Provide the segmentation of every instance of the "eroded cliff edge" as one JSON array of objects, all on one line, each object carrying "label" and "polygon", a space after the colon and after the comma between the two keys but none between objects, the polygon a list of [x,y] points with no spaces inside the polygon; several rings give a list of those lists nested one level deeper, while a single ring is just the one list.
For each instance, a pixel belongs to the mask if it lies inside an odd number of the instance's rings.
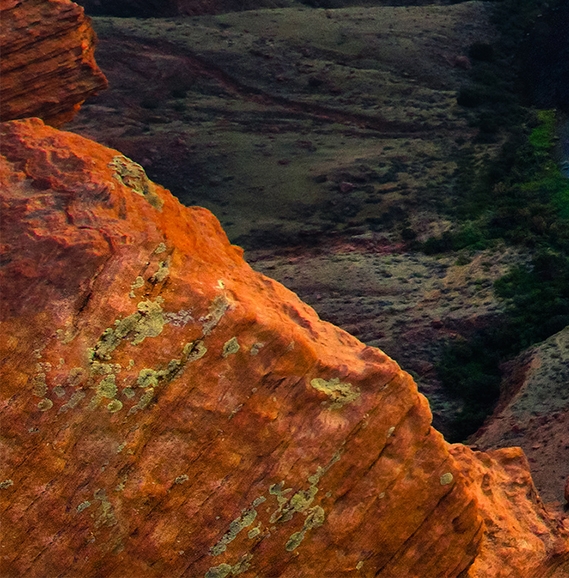
[{"label": "eroded cliff edge", "polygon": [[430,424],[430,410],[410,377],[379,350],[367,347],[340,329],[319,320],[315,312],[284,287],[250,269],[208,210],[183,207],[169,192],[148,180],[142,168],[119,153],[76,135],[49,128],[36,118],[5,123],[2,128],[1,178],[4,258],[0,272],[3,331],[0,338],[2,360],[1,411],[3,464],[0,476],[0,509],[6,537],[0,573],[6,576],[224,576],[240,574],[247,576],[525,576],[566,562],[566,535],[559,522],[550,518],[537,497],[521,451],[501,449],[487,456],[457,445],[451,450]]}]

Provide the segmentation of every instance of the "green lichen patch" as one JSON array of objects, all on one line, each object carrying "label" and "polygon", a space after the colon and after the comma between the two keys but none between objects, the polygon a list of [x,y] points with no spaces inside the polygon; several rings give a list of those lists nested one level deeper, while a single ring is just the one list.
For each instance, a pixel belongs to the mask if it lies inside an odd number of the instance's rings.
[{"label": "green lichen patch", "polygon": [[248,537],[249,539],[253,539],[259,535],[261,534],[261,528],[262,527],[258,526],[249,531],[248,533]]},{"label": "green lichen patch", "polygon": [[238,352],[240,348],[240,346],[236,337],[233,337],[225,343],[223,347],[222,356],[224,359],[230,355],[234,354]]},{"label": "green lichen patch", "polygon": [[154,387],[158,385],[158,372],[153,369],[145,368],[140,370],[138,378],[136,383],[138,387],[146,388],[150,387]]},{"label": "green lichen patch", "polygon": [[174,481],[175,484],[182,484],[188,481],[189,480],[189,476],[185,474],[178,476]]},{"label": "green lichen patch", "polygon": [[341,449],[335,452],[325,467],[318,466],[316,472],[312,475],[308,477],[308,482],[312,485],[316,486],[324,475],[329,471],[332,466],[340,460],[343,452]]},{"label": "green lichen patch", "polygon": [[259,352],[262,347],[264,347],[265,344],[260,342],[257,342],[252,345],[250,350],[249,352],[251,356],[255,356],[258,355]]},{"label": "green lichen patch", "polygon": [[43,412],[50,410],[53,406],[53,402],[50,399],[44,398],[37,404],[38,409]]},{"label": "green lichen patch", "polygon": [[208,314],[200,319],[203,324],[203,332],[206,336],[210,334],[212,330],[216,327],[228,309],[229,309],[230,303],[224,295],[217,295],[214,299],[209,307]]},{"label": "green lichen patch", "polygon": [[61,386],[57,386],[53,388],[53,393],[59,398],[60,398],[64,397],[66,393],[65,389]]},{"label": "green lichen patch", "polygon": [[58,413],[63,413],[67,411],[76,407],[80,401],[86,397],[86,393],[81,390],[74,392],[68,402],[59,409]]},{"label": "green lichen patch", "polygon": [[211,567],[206,573],[204,578],[226,578],[232,571],[233,567],[230,565],[225,563],[215,567]]},{"label": "green lichen patch", "polygon": [[325,512],[321,506],[316,506],[308,510],[307,516],[302,529],[298,532],[293,533],[290,537],[285,547],[287,551],[291,552],[297,548],[304,539],[307,532],[311,529],[322,526],[325,520]]},{"label": "green lichen patch", "polygon": [[6,489],[14,485],[14,483],[11,479],[7,479],[1,482],[0,483],[0,490]]},{"label": "green lichen patch", "polygon": [[130,288],[131,290],[129,294],[130,297],[134,299],[135,295],[134,291],[144,286],[145,282],[143,277],[139,276],[138,275],[133,283],[132,283]]},{"label": "green lichen patch", "polygon": [[204,344],[202,340],[196,340],[185,345],[183,350],[183,354],[186,362],[189,363],[196,361],[204,357],[207,352],[207,349]]},{"label": "green lichen patch", "polygon": [[79,514],[80,513],[92,505],[90,501],[84,501],[77,506],[76,510]]},{"label": "green lichen patch", "polygon": [[280,522],[282,523],[290,521],[296,513],[306,511],[314,500],[318,490],[317,486],[311,485],[308,490],[303,490],[296,493],[286,502],[282,503],[277,511],[273,513],[270,519],[270,523]]},{"label": "green lichen patch", "polygon": [[129,387],[127,387],[122,390],[123,395],[127,398],[130,399],[131,399],[136,395],[135,390]]},{"label": "green lichen patch", "polygon": [[239,575],[243,573],[251,567],[250,561],[252,560],[253,556],[252,554],[245,554],[238,563],[235,564],[232,568],[232,574],[235,576]]},{"label": "green lichen patch", "polygon": [[154,284],[162,282],[169,274],[169,267],[167,261],[161,261],[158,266],[157,271],[150,277],[149,281]]},{"label": "green lichen patch", "polygon": [[227,545],[233,541],[242,530],[252,525],[257,516],[257,512],[254,506],[243,511],[241,515],[230,523],[228,531],[224,535],[218,542],[217,544],[210,549],[210,555],[217,556],[226,551]]},{"label": "green lichen patch", "polygon": [[224,578],[230,575],[235,576],[239,575],[247,571],[251,566],[250,562],[253,558],[253,554],[245,554],[238,563],[232,566],[225,563],[215,567],[211,567],[205,574],[205,578]]},{"label": "green lichen patch", "polygon": [[294,490],[291,488],[284,489],[285,484],[283,480],[280,483],[271,485],[269,488],[269,494],[276,496],[278,504],[282,507],[278,510],[279,514],[284,504],[288,503],[288,498],[286,495]]},{"label": "green lichen patch", "polygon": [[97,408],[103,399],[114,399],[118,393],[118,389],[116,385],[116,376],[113,374],[109,374],[102,379],[97,386],[95,395],[89,403],[89,409]]},{"label": "green lichen patch", "polygon": [[87,378],[88,373],[84,368],[80,367],[73,367],[69,372],[66,385],[70,387],[77,387],[83,383]]},{"label": "green lichen patch", "polygon": [[107,404],[107,410],[111,413],[115,413],[119,411],[123,408],[123,405],[121,401],[115,399],[113,400]]},{"label": "green lichen patch", "polygon": [[156,248],[154,252],[156,254],[160,254],[166,252],[167,248],[165,244],[166,243],[161,242]]},{"label": "green lichen patch", "polygon": [[123,367],[119,364],[102,363],[96,360],[91,363],[90,368],[91,375],[107,375],[120,373]]},{"label": "green lichen patch", "polygon": [[117,522],[112,505],[107,498],[106,493],[104,489],[99,489],[94,492],[94,498],[100,502],[100,507],[99,514],[95,522],[95,527],[106,526],[113,526],[117,524]]},{"label": "green lichen patch", "polygon": [[33,388],[33,394],[38,397],[43,397],[47,394],[48,390],[46,379],[46,373],[39,373],[34,376],[32,380]]},{"label": "green lichen patch", "polygon": [[161,211],[164,202],[156,192],[156,186],[147,176],[142,166],[123,155],[119,155],[114,157],[108,167],[114,169],[114,178],[137,194],[144,197],[154,208]]},{"label": "green lichen patch", "polygon": [[134,414],[141,410],[145,409],[150,403],[154,399],[155,392],[154,388],[148,388],[141,397],[139,401],[135,406],[131,407],[128,413],[129,416]]},{"label": "green lichen patch", "polygon": [[137,312],[121,320],[116,320],[114,328],[107,328],[103,333],[95,346],[91,351],[92,362],[99,360],[109,360],[112,353],[124,339],[129,339],[133,345],[139,345],[147,338],[160,335],[167,321],[164,317],[161,298],[157,298],[154,302],[147,300],[139,303],[137,307]]},{"label": "green lichen patch", "polygon": [[453,474],[449,472],[447,472],[440,477],[440,484],[444,486],[444,485],[448,485],[452,483],[454,479]]},{"label": "green lichen patch", "polygon": [[341,382],[339,378],[334,378],[328,381],[321,378],[313,378],[310,383],[312,387],[318,391],[325,393],[332,401],[329,405],[329,409],[340,409],[345,405],[353,402],[360,397],[360,393],[358,389],[354,387],[349,383],[345,382]]}]

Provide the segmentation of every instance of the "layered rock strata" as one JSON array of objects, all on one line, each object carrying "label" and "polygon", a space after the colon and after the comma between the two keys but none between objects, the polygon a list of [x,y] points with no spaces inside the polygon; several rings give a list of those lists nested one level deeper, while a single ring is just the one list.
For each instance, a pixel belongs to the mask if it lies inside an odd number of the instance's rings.
[{"label": "layered rock strata", "polygon": [[[565,533],[543,510],[527,474],[511,481],[504,460],[450,447],[430,425],[430,410],[409,375],[387,356],[318,318],[315,312],[282,286],[249,268],[208,210],[183,207],[168,191],[148,180],[142,167],[119,153],[81,137],[47,127],[37,118],[3,124],[0,187],[3,214],[0,353],[3,361],[0,400],[2,459],[0,466],[0,507],[3,536],[0,576],[225,577],[229,575],[303,577],[377,576],[382,577],[526,576],[565,556]],[[497,545],[512,548],[524,543],[525,557],[510,556],[503,574],[484,573],[501,557]],[[473,472],[483,480],[484,505]],[[512,526],[509,520],[522,516],[529,523]],[[525,499],[511,501],[512,490]]]},{"label": "layered rock strata", "polygon": [[106,87],[106,79],[95,63],[94,56],[95,34],[81,7],[67,0],[0,0],[0,44],[2,55],[0,62],[0,101],[0,119],[4,121],[32,116],[37,116],[54,126],[60,126],[72,118],[86,98]]}]

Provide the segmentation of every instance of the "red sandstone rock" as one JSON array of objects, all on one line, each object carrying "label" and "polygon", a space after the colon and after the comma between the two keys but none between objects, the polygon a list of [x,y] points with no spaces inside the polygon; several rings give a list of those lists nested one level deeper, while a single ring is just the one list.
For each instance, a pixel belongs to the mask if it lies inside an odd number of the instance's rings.
[{"label": "red sandstone rock", "polygon": [[[564,536],[540,506],[518,452],[476,458],[465,448],[449,447],[430,425],[431,413],[411,378],[386,356],[318,318],[314,311],[281,285],[253,271],[228,241],[215,218],[205,209],[184,207],[166,191],[148,180],[142,168],[117,152],[78,136],[46,127],[37,118],[3,124],[0,190],[2,207],[1,318],[0,445],[0,522],[3,533],[0,567],[1,576],[207,577],[244,576],[322,577],[365,576],[420,578],[501,576],[522,577],[565,555],[566,541],[553,543],[552,535]],[[506,543],[525,547],[523,558],[507,557],[508,572],[494,574]],[[481,555],[468,572],[482,542]]]},{"label": "red sandstone rock", "polygon": [[0,119],[3,121],[37,115],[53,126],[60,126],[72,118],[84,100],[106,86],[106,79],[95,63],[94,56],[95,34],[81,7],[67,0],[0,0],[0,47],[2,54],[0,61]]},{"label": "red sandstone rock", "polygon": [[541,502],[532,481],[527,460],[522,450],[514,447],[484,452],[475,452],[460,444],[451,445],[451,452],[463,474],[468,487],[476,497],[477,504],[485,522],[486,529],[479,554],[467,574],[467,578],[504,578],[512,576],[545,577],[551,569],[562,569],[568,573],[558,576],[569,576],[566,532],[560,519],[553,519]]}]

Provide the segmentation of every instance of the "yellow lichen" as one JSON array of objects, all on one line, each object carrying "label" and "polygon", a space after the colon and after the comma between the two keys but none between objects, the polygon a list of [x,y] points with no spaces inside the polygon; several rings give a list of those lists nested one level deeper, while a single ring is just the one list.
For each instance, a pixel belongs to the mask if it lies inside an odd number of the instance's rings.
[{"label": "yellow lichen", "polygon": [[448,485],[452,483],[454,479],[453,474],[449,472],[447,472],[440,477],[440,484],[443,485]]},{"label": "yellow lichen", "polygon": [[240,346],[236,337],[233,337],[225,343],[223,347],[222,356],[225,358],[229,356],[238,352],[240,348]]},{"label": "yellow lichen", "polygon": [[82,512],[82,511],[91,506],[91,502],[87,501],[84,501],[78,505],[76,509],[78,513]]},{"label": "yellow lichen", "polygon": [[157,271],[150,277],[150,282],[155,284],[163,281],[169,274],[169,269],[167,261],[163,261],[159,263],[159,267]]},{"label": "yellow lichen", "polygon": [[47,394],[48,388],[46,380],[46,373],[39,373],[34,376],[32,381],[33,385],[33,394],[38,397],[43,397]]},{"label": "yellow lichen", "polygon": [[158,375],[156,371],[152,369],[145,368],[140,371],[137,381],[137,386],[142,388],[153,387],[158,385]]},{"label": "yellow lichen", "polygon": [[318,391],[325,393],[332,401],[329,405],[329,409],[339,409],[345,405],[354,401],[361,396],[358,389],[353,387],[350,383],[342,382],[337,377],[327,381],[321,378],[313,378],[310,383],[312,387]]},{"label": "yellow lichen", "polygon": [[147,300],[139,303],[137,307],[137,312],[121,320],[115,321],[115,328],[109,328],[104,331],[94,348],[91,350],[92,364],[99,360],[106,360],[110,359],[111,354],[124,339],[129,339],[133,345],[138,345],[143,342],[146,338],[159,336],[167,322],[164,317],[161,304],[163,300],[158,298],[154,302]]},{"label": "yellow lichen", "polygon": [[47,411],[53,407],[53,403],[50,399],[44,398],[37,404],[38,410],[39,408],[41,412]]},{"label": "yellow lichen", "polygon": [[82,399],[86,397],[86,393],[81,390],[74,392],[69,401],[65,404],[59,409],[58,413],[63,413],[69,409],[75,408]]},{"label": "yellow lichen", "polygon": [[323,525],[325,518],[325,513],[322,507],[316,506],[308,511],[308,514],[302,529],[298,532],[293,533],[290,537],[285,547],[287,551],[292,551],[296,549],[304,539],[307,531],[311,529],[319,527]]},{"label": "yellow lichen", "polygon": [[118,400],[114,399],[107,405],[107,409],[112,413],[115,413],[121,410],[123,406],[122,402]]},{"label": "yellow lichen", "polygon": [[156,186],[147,176],[142,166],[123,155],[119,155],[114,157],[109,166],[115,171],[113,175],[118,181],[129,188],[138,195],[142,196],[155,208],[162,211],[163,201],[156,191]]},{"label": "yellow lichen", "polygon": [[196,341],[192,342],[185,345],[183,351],[183,355],[185,356],[188,363],[196,361],[200,359],[207,353],[207,349],[204,344],[200,339]]}]

